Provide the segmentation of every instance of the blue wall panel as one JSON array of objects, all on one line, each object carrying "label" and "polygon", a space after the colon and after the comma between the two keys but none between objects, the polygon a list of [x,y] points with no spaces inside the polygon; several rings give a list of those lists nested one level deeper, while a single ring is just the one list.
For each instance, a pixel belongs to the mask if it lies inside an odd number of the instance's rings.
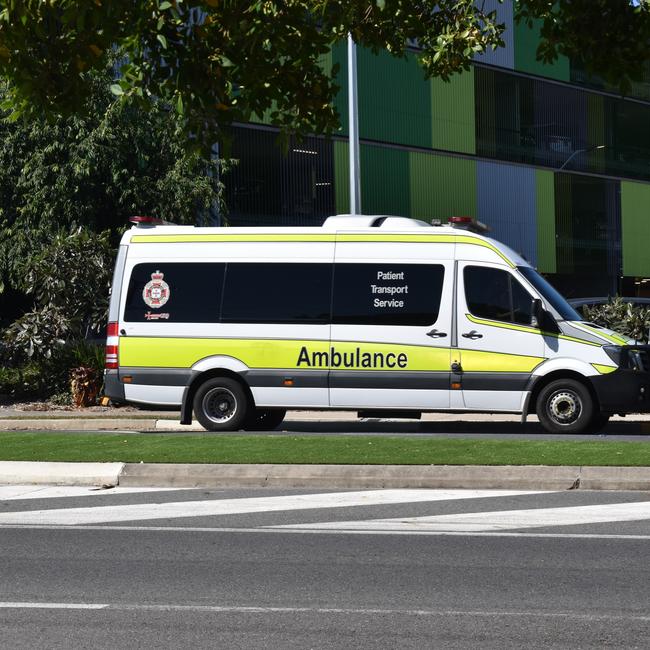
[{"label": "blue wall panel", "polygon": [[478,161],[477,172],[478,219],[492,228],[489,235],[509,246],[522,255],[535,266],[537,261],[536,194],[536,182],[535,169],[516,166]]},{"label": "blue wall panel", "polygon": [[495,51],[489,50],[485,53],[474,58],[479,63],[483,63],[513,69],[514,67],[514,29],[513,6],[512,0],[505,0],[502,4],[496,0],[485,0],[484,5],[486,12],[497,10],[497,23],[505,23],[505,30],[502,36],[505,43],[505,48],[499,48]]}]

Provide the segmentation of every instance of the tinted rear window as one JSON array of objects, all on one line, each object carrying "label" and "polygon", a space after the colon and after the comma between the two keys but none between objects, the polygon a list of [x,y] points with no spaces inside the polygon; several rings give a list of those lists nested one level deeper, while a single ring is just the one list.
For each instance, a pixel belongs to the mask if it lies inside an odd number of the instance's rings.
[{"label": "tinted rear window", "polygon": [[124,320],[128,322],[218,322],[220,307],[225,265],[218,263],[170,263],[163,262],[137,264],[132,271],[126,301]]},{"label": "tinted rear window", "polygon": [[331,295],[332,265],[317,263],[310,264],[268,263],[229,263],[227,266],[222,315],[223,322],[298,323],[329,323]]}]

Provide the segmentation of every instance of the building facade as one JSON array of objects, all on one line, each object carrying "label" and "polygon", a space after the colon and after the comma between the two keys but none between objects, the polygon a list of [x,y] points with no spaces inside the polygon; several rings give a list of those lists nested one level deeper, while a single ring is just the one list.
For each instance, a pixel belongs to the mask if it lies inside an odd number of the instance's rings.
[{"label": "building facade", "polygon": [[[358,49],[358,81],[362,211],[367,214],[394,214],[427,220],[470,215],[489,225],[492,235],[524,255],[567,296],[650,295],[650,79],[636,84],[626,99],[597,80],[587,78],[581,67],[561,57],[553,66],[535,61],[538,32],[514,21],[511,3],[493,3],[501,21],[506,23],[505,48],[478,57],[470,71],[455,76],[448,84],[437,79],[425,80],[413,52],[404,61]],[[291,144],[284,154],[277,145],[277,131],[263,123],[236,126],[232,155],[241,162],[225,178],[230,225],[319,225],[329,214],[349,212],[346,48],[344,44],[334,49],[322,64],[330,68],[338,63],[340,91],[336,104],[342,120],[341,130],[332,138],[311,137]]]}]

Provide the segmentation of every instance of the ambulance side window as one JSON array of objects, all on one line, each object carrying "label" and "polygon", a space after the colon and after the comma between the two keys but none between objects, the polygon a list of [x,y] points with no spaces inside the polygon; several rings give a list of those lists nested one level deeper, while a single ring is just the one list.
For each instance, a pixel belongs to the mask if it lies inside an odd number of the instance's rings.
[{"label": "ambulance side window", "polygon": [[205,323],[218,322],[225,264],[216,263],[185,263],[160,261],[162,262],[137,264],[132,270],[128,288],[124,316],[125,322],[148,322]]},{"label": "ambulance side window", "polygon": [[525,325],[530,325],[532,317],[532,297],[512,275],[506,271],[489,267],[475,266],[467,266],[464,270],[465,295],[468,308],[472,315],[482,318]]},{"label": "ambulance side window", "polygon": [[332,265],[320,263],[228,263],[227,268],[222,310],[222,322],[261,323],[329,323],[330,313]]},{"label": "ambulance side window", "polygon": [[417,326],[432,325],[437,320],[440,307],[445,268],[439,264],[405,264],[395,263],[375,264],[341,263],[335,265],[334,278],[333,323],[340,324],[394,325]]}]

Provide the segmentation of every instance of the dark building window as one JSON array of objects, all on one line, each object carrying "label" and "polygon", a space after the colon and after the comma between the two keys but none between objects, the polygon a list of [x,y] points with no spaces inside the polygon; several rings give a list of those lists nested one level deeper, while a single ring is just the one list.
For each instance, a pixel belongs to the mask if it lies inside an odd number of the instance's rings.
[{"label": "dark building window", "polygon": [[444,266],[435,264],[336,264],[334,278],[333,322],[339,324],[400,325],[431,325],[438,319],[444,275]]},{"label": "dark building window", "polygon": [[275,263],[228,263],[227,268],[222,313],[222,321],[227,322],[256,323],[328,323],[330,314],[332,264],[305,264]]},{"label": "dark building window", "polygon": [[291,140],[285,152],[280,145],[277,132],[250,126],[234,128],[231,156],[239,161],[222,179],[225,185],[225,197],[228,208],[227,221],[231,226],[292,225],[321,225],[325,218],[335,213],[333,143],[322,138],[309,137],[301,141]]},{"label": "dark building window", "polygon": [[515,323],[523,325],[530,325],[532,318],[532,297],[509,272],[487,267],[469,266],[464,269],[465,292],[467,305],[472,315],[487,319]]},{"label": "dark building window", "polygon": [[476,143],[478,155],[501,160],[568,170],[650,180],[650,105],[616,98],[534,78],[530,78],[480,66],[475,66],[476,122]]},{"label": "dark building window", "polygon": [[168,263],[164,261],[156,264],[146,263],[136,265],[132,271],[127,295],[124,320],[128,322],[199,322],[218,322],[225,265],[217,263]]},{"label": "dark building window", "polygon": [[569,298],[615,294],[621,267],[621,232],[619,182],[615,181],[572,174],[555,174],[556,249],[557,271],[552,280],[561,292]]}]

